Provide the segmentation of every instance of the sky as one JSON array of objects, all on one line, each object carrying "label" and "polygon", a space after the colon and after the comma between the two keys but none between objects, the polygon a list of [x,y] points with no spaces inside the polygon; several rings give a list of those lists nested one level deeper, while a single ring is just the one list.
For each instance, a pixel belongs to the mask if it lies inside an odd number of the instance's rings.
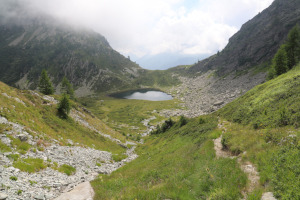
[{"label": "sky", "polygon": [[167,53],[174,53],[190,55],[197,54],[212,54],[224,48],[228,42],[229,38],[240,29],[241,25],[249,20],[271,4],[274,0],[21,0],[27,4],[30,9],[44,12],[67,22],[78,25],[79,24],[90,28],[106,37],[112,47],[124,55],[139,58],[145,56]]}]

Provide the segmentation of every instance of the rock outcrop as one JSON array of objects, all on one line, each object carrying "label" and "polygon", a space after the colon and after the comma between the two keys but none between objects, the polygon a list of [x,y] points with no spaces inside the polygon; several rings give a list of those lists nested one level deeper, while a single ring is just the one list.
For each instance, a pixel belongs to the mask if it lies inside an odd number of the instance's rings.
[{"label": "rock outcrop", "polygon": [[204,60],[193,66],[189,69],[189,73],[204,72],[211,70],[216,70],[217,74],[221,76],[225,75],[231,72],[247,70],[252,67],[264,64],[265,62],[269,62],[272,58],[281,44],[283,43],[292,27],[300,23],[300,19],[299,15],[300,11],[300,0],[275,0],[270,7],[263,11],[243,25],[240,30],[235,35],[231,37],[227,46],[219,53]]}]

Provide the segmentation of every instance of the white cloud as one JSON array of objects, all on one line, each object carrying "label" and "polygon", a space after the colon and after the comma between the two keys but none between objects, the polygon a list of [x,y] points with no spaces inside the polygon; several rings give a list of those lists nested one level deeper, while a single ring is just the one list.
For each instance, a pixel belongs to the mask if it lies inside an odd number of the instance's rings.
[{"label": "white cloud", "polygon": [[229,38],[240,28],[241,24],[247,21],[272,3],[273,0],[170,0],[67,0],[26,0],[29,5],[34,9],[38,9],[72,23],[79,23],[91,28],[105,36],[113,47],[125,55],[133,55],[142,56],[148,54],[154,54],[166,52],[179,52],[187,54],[192,54],[213,53],[224,48],[227,43]]}]

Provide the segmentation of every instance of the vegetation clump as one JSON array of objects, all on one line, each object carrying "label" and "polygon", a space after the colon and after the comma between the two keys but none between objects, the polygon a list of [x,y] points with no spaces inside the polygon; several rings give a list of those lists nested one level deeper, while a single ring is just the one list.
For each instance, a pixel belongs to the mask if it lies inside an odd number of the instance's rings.
[{"label": "vegetation clump", "polygon": [[43,160],[39,158],[27,158],[25,159],[19,160],[14,162],[13,165],[16,168],[20,169],[22,171],[30,173],[38,172],[39,171],[46,168],[46,165],[45,165]]},{"label": "vegetation clump", "polygon": [[76,172],[76,168],[73,167],[69,165],[65,164],[61,165],[58,169],[58,171],[66,174],[69,176],[75,173]]},{"label": "vegetation clump", "polygon": [[10,180],[17,181],[19,179],[15,176],[12,176],[11,175]]},{"label": "vegetation clump", "polygon": [[181,116],[179,120],[179,127],[181,127],[187,124],[188,123],[187,119],[183,116]]},{"label": "vegetation clump", "polygon": [[164,122],[160,127],[158,124],[156,130],[154,130],[151,132],[151,136],[152,135],[163,133],[170,129],[175,123],[170,117],[169,119]]}]

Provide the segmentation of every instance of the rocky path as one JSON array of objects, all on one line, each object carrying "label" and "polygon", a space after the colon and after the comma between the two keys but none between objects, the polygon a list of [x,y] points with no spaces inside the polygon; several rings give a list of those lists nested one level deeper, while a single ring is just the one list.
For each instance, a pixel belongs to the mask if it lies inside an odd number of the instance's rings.
[{"label": "rocky path", "polygon": [[[242,161],[241,157],[232,155],[229,151],[224,150],[224,149],[221,142],[222,140],[222,135],[218,138],[213,140],[214,142],[214,150],[215,148],[217,158],[237,158],[238,164],[239,162],[240,167],[247,176],[249,181],[249,184],[242,193],[244,197],[243,199],[247,199],[247,194],[253,192],[255,188],[259,186],[259,178],[260,180],[259,174],[256,168],[252,163],[248,161],[244,162]],[[276,200],[271,192],[267,192],[262,195],[262,196],[261,200]],[[222,130],[222,134],[226,133],[227,130],[225,125],[223,124],[225,123],[218,123],[218,128]]]}]

